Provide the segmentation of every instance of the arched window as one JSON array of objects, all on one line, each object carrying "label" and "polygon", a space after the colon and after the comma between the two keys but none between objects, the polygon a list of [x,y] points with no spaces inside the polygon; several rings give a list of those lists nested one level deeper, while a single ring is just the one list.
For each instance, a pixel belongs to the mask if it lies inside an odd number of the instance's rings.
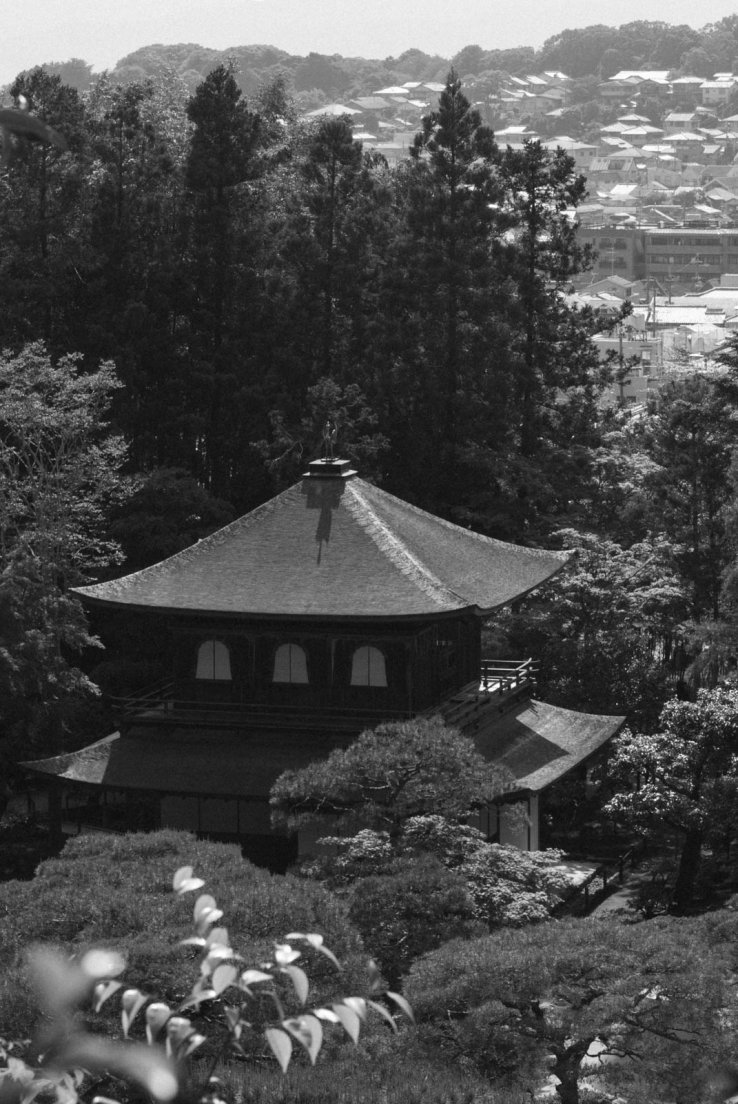
[{"label": "arched window", "polygon": [[387,687],[386,667],[384,654],[378,648],[371,646],[362,646],[355,649],[352,659],[351,686]]},{"label": "arched window", "polygon": [[230,681],[232,676],[229,650],[225,644],[217,640],[208,640],[199,645],[196,672],[196,680],[213,680]]},{"label": "arched window", "polygon": [[305,684],[309,683],[305,650],[297,644],[287,643],[279,646],[276,650],[274,657],[273,682],[278,683]]}]

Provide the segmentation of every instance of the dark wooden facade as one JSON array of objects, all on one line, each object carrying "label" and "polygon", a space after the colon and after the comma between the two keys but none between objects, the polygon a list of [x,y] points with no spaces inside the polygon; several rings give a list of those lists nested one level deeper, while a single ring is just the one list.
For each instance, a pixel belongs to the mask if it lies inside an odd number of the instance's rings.
[{"label": "dark wooden facade", "polygon": [[[424,711],[470,682],[480,671],[480,635],[478,618],[466,615],[404,624],[390,621],[374,623],[251,621],[181,619],[172,632],[171,697],[179,706],[217,704],[234,706],[303,706],[311,709],[370,710],[391,714],[411,714]],[[297,648],[304,657],[304,669],[293,682],[281,676],[277,668],[279,649]],[[217,644],[220,661],[227,654],[228,664],[211,672],[197,671],[202,647]],[[363,660],[370,648],[369,660],[376,659],[380,670],[370,671],[365,681],[357,681],[356,663]]]}]

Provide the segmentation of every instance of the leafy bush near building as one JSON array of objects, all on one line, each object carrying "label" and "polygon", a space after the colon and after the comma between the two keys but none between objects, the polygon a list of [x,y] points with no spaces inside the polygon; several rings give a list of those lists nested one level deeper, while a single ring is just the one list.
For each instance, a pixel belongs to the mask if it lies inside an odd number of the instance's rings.
[{"label": "leafy bush near building", "polygon": [[398,985],[414,960],[423,954],[454,938],[468,938],[482,933],[484,929],[475,916],[475,908],[465,880],[462,876],[445,868],[437,858],[427,855],[398,861],[386,873],[362,878],[355,882],[350,893],[350,918],[362,935],[367,949],[376,960],[391,985]]},{"label": "leafy bush near building", "polygon": [[[228,918],[229,929],[244,954],[256,963],[269,955],[276,941],[292,930],[320,931],[345,967],[339,982],[343,990],[360,990],[366,982],[362,941],[347,917],[345,906],[323,887],[292,877],[274,876],[244,860],[238,847],[199,840],[184,832],[166,831],[122,836],[88,835],[70,840],[59,857],[45,861],[32,882],[10,882],[0,885],[0,1036],[20,1038],[29,1035],[35,1014],[26,976],[25,951],[30,945],[42,943],[72,954],[102,944],[115,946],[127,961],[126,982],[175,1005],[187,997],[195,968],[192,949],[178,945],[189,932],[192,904],[185,899],[171,900],[171,871],[187,862],[197,866]],[[333,969],[317,959],[310,967],[317,1000],[328,999],[337,980]]]},{"label": "leafy bush near building", "polygon": [[366,828],[349,837],[326,837],[323,841],[331,850],[305,864],[304,873],[323,880],[348,900],[351,918],[361,932],[365,945],[394,985],[416,958],[451,939],[469,937],[500,926],[518,926],[548,919],[571,885],[559,851],[528,852],[488,842],[480,830],[433,814],[408,818],[397,835]]},{"label": "leafy bush near building", "polygon": [[[309,979],[311,1003],[322,998],[343,1011],[372,1003],[342,996],[358,982],[377,1005],[384,991],[375,971],[364,969],[360,943],[341,907],[325,889],[290,878],[273,877],[242,860],[236,848],[199,841],[183,833],[161,832],[129,837],[88,836],[71,841],[59,859],[45,863],[33,883],[7,883],[0,896],[0,1095],[7,1104],[15,1104],[41,1084],[48,1069],[47,1092],[67,1101],[84,1100],[87,1082],[65,1082],[64,1068],[27,1066],[24,1059],[37,1063],[42,1040],[59,1056],[84,1049],[95,1072],[94,1088],[122,1101],[141,1099],[132,1083],[148,1081],[145,1069],[136,1065],[140,1057],[151,1074],[174,1070],[155,1045],[153,1026],[170,1010],[160,1003],[161,997],[191,997],[208,979],[215,988],[218,971],[232,969],[213,960],[214,947],[182,947],[179,941],[191,931],[193,892],[201,880],[186,885],[188,867],[177,870],[178,898],[171,896],[171,861],[187,853],[216,894],[229,930],[210,928],[211,936],[243,954],[252,985],[266,982],[267,961],[293,962],[290,944],[275,944],[275,933],[322,924],[334,946],[343,949],[341,973],[332,970],[328,956],[309,953],[316,936],[290,935],[290,943],[298,942]],[[228,1021],[234,999],[211,1001],[205,993],[192,1059],[177,1069],[186,1099],[248,1101],[254,1104],[442,1104],[469,1104],[488,1099],[489,1088],[479,1076],[446,1069],[413,1048],[412,1035],[395,1036],[385,1021],[403,1000],[395,995],[385,1014],[363,1023],[356,1048],[341,1043],[342,1031],[326,1032],[319,1062],[312,1068],[302,1047],[293,1047],[292,1061],[285,1076],[263,1054],[219,1055],[209,1043],[221,1017]],[[121,982],[113,981],[104,1005],[108,1019],[89,1013],[71,1018],[66,1003],[84,998],[80,985],[84,971],[88,996],[98,969],[124,970]],[[99,1030],[120,1036],[119,1007],[136,1019],[128,1046],[98,1038]],[[199,897],[193,905],[198,932],[214,898]],[[187,1043],[179,1028],[193,1029],[176,1014],[166,1038]],[[30,1032],[36,1019],[40,1030],[32,1047],[7,1041]],[[97,1003],[109,985],[102,981],[94,986]],[[248,1016],[259,1035],[259,1010]],[[512,1104],[513,1098],[502,1094],[495,1104]],[[287,1020],[283,1025],[298,1032],[298,1020]],[[151,1088],[157,1100],[171,1099]],[[137,978],[140,989],[127,988]],[[214,1070],[219,1081],[207,1082]]]}]

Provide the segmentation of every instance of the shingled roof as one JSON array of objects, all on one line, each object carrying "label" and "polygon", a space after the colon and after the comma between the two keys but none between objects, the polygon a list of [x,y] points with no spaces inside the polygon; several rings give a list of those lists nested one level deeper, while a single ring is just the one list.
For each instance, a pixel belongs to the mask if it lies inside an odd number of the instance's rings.
[{"label": "shingled roof", "polygon": [[78,588],[77,593],[95,603],[118,607],[239,616],[338,618],[396,618],[446,614],[465,609],[487,614],[535,588],[561,568],[568,554],[525,548],[485,537],[438,518],[358,478],[345,461],[313,462],[305,478],[283,493],[191,547],[155,565],[114,581]]},{"label": "shingled roof", "polygon": [[[287,769],[298,769],[327,756],[337,744],[330,734],[300,732],[299,740],[293,732],[260,731],[234,732],[212,729],[174,727],[153,737],[150,732],[122,736],[116,732],[78,751],[23,764],[34,771],[74,783],[83,783],[115,789],[147,790],[170,794],[184,794],[264,800],[279,775]],[[468,733],[483,757],[508,769],[516,781],[509,793],[540,792],[590,757],[621,728],[626,718],[579,713],[530,699],[501,717],[491,703],[487,718]]]},{"label": "shingled roof", "polygon": [[577,712],[535,700],[527,700],[503,716],[491,717],[487,723],[482,722],[471,736],[479,752],[487,759],[507,768],[517,780],[516,790],[540,792],[585,761],[608,742],[624,725],[626,718],[622,716],[600,715]]},{"label": "shingled roof", "polygon": [[304,767],[313,760],[327,756],[335,745],[331,740],[314,734],[296,739],[294,733],[276,733],[272,730],[245,733],[220,730],[176,727],[165,733],[120,736],[118,731],[78,751],[22,764],[35,772],[73,783],[82,783],[114,789],[149,791],[174,795],[197,794],[203,796],[265,800],[274,782],[284,770]]}]

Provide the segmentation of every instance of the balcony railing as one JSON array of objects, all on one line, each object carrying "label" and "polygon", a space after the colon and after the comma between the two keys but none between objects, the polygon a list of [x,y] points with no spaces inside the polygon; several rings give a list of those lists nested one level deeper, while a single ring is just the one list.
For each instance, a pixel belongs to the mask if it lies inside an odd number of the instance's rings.
[{"label": "balcony railing", "polygon": [[481,664],[480,691],[489,694],[503,695],[535,681],[535,668],[532,658],[522,660],[482,659]]},{"label": "balcony railing", "polygon": [[[302,730],[348,732],[364,727],[371,728],[384,721],[406,719],[418,714],[417,710],[403,709],[392,703],[371,708],[345,703],[340,704],[295,702],[290,704],[243,700],[237,684],[231,685],[229,700],[187,700],[175,695],[174,683],[167,679],[132,695],[112,697],[112,705],[122,727],[157,727],[266,729],[289,727]],[[535,684],[535,671],[532,659],[520,660],[483,659],[481,663],[479,677],[453,692],[444,700],[423,711],[425,715],[440,713],[449,724],[464,725],[466,718],[492,703],[510,702],[531,691]],[[203,690],[209,689],[208,683],[203,682]]]},{"label": "balcony railing", "polygon": [[425,712],[429,713],[441,713],[445,722],[449,725],[461,728],[465,731],[473,731],[489,713],[490,707],[496,707],[499,712],[504,712],[520,700],[530,696],[535,686],[536,668],[531,658],[523,660],[482,659],[480,666],[480,678],[462,688],[439,706]]},{"label": "balcony railing", "polygon": [[156,691],[141,695],[112,698],[113,707],[123,728],[131,725],[157,727],[161,726],[254,729],[291,727],[295,729],[349,731],[360,725],[367,727],[375,726],[383,721],[407,719],[412,715],[409,711],[391,707],[372,709],[368,708],[296,703],[287,705],[239,700],[234,696],[229,700],[188,700],[174,696],[174,685],[170,682],[159,685]]}]

